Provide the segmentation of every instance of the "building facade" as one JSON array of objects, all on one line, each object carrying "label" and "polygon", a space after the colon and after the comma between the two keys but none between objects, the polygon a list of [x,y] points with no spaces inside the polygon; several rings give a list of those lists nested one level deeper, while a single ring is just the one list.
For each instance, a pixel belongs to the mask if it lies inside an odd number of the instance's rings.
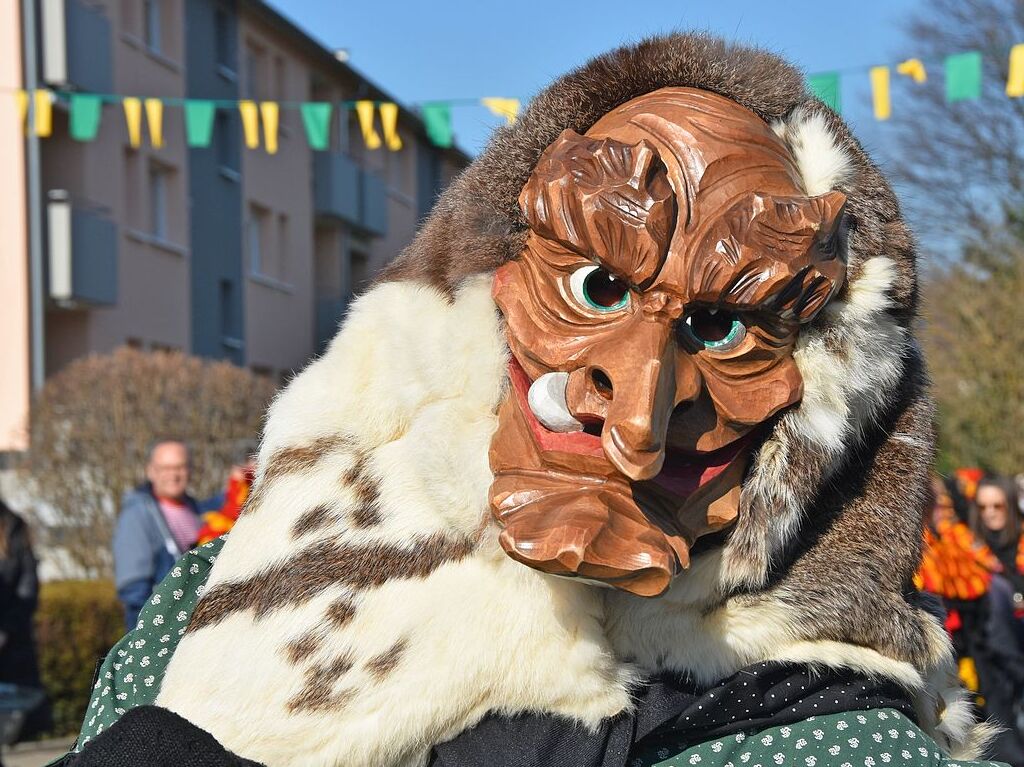
[{"label": "building facade", "polygon": [[[49,376],[77,357],[126,344],[146,349],[173,349],[228,360],[281,381],[325,346],[353,294],[408,243],[442,187],[469,162],[462,151],[433,147],[417,114],[399,108],[400,151],[366,149],[352,110],[334,110],[329,149],[311,150],[297,109],[281,109],[278,152],[245,148],[238,109],[217,108],[209,146],[187,146],[180,104],[183,98],[293,102],[394,99],[261,0],[41,0],[34,41],[25,37],[15,2],[6,4],[0,78],[17,88],[26,88],[26,59],[36,62],[39,86],[56,90],[171,99],[163,114],[163,146],[155,149],[146,138],[132,148],[120,104],[105,104],[97,137],[85,143],[72,138],[65,101],[54,103],[52,136],[38,140],[36,161],[14,114],[1,114],[0,140],[9,180],[1,207],[6,241],[0,302],[7,332],[0,358],[16,375],[4,377],[0,423],[0,451],[24,448],[32,364],[28,333],[32,302],[30,256],[35,215],[43,265],[42,375]],[[33,173],[39,202],[33,206]]]}]

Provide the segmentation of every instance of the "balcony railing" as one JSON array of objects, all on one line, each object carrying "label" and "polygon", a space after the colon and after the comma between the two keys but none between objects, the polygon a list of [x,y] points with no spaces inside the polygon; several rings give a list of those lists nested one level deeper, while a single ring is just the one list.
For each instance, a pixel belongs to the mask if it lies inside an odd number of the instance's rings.
[{"label": "balcony railing", "polygon": [[361,168],[346,154],[335,152],[319,152],[314,155],[314,198],[317,216],[339,219],[370,234],[381,235],[386,233],[388,225],[387,205],[388,201],[385,182],[378,176]]},{"label": "balcony railing", "polygon": [[47,228],[49,283],[49,297],[61,306],[100,306],[116,304],[118,293],[118,237],[117,226],[102,207],[73,203],[65,191],[50,191],[47,207]]},{"label": "balcony railing", "polygon": [[83,0],[41,0],[42,60],[43,80],[52,87],[102,93],[113,91],[112,69],[111,24],[103,8]]}]

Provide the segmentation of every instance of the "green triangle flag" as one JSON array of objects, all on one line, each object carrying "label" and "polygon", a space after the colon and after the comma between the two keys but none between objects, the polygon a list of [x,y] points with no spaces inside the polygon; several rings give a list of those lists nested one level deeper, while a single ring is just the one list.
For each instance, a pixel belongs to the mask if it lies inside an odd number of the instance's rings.
[{"label": "green triangle flag", "polygon": [[981,52],[974,51],[948,56],[945,60],[946,95],[947,102],[951,103],[964,100],[975,100],[981,98],[982,86],[982,73],[983,65]]},{"label": "green triangle flag", "polygon": [[836,72],[826,72],[808,76],[808,85],[813,94],[837,113],[841,112],[840,82],[840,74]]},{"label": "green triangle flag", "polygon": [[216,102],[203,100],[199,101],[191,100],[186,100],[184,104],[184,114],[187,146],[195,148],[204,148],[210,146],[216,108]]},{"label": "green triangle flag", "polygon": [[330,138],[330,127],[333,105],[326,102],[307,102],[300,105],[300,110],[308,142],[311,148],[316,151],[323,151],[329,148]]},{"label": "green triangle flag", "polygon": [[450,105],[446,102],[431,102],[422,104],[422,116],[428,136],[435,146],[447,148],[452,146],[453,140]]},{"label": "green triangle flag", "polygon": [[99,126],[102,108],[102,100],[100,96],[93,94],[87,94],[75,93],[70,96],[69,132],[72,138],[79,141],[91,141],[95,139]]}]

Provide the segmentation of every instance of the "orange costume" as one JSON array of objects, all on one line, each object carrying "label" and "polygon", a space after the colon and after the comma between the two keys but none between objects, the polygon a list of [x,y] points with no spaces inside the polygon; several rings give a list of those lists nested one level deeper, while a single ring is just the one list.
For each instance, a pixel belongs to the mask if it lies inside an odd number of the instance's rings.
[{"label": "orange costume", "polygon": [[202,545],[226,533],[233,527],[250,492],[253,476],[251,471],[247,470],[242,472],[234,471],[229,478],[224,501],[220,510],[207,513],[203,515],[204,524],[199,533],[197,545]]}]

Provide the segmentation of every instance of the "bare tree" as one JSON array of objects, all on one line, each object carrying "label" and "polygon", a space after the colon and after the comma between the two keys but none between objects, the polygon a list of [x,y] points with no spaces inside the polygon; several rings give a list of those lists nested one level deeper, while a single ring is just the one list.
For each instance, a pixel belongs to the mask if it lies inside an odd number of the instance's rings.
[{"label": "bare tree", "polygon": [[240,444],[257,439],[265,408],[275,388],[272,382],[225,362],[207,361],[177,353],[147,353],[125,348],[108,355],[92,356],[74,362],[47,382],[33,406],[30,445],[24,468],[25,478],[42,507],[34,509],[45,544],[63,550],[74,575],[109,576],[111,569],[110,540],[122,493],[142,482],[147,449],[153,440],[169,436],[189,442],[193,457],[193,491],[202,497],[218,491]]},{"label": "bare tree", "polygon": [[[907,22],[906,51],[923,60],[930,73],[926,83],[915,84],[901,78],[894,100],[892,134],[895,144],[891,164],[922,240],[955,255],[958,247],[1002,226],[1006,212],[1024,210],[1024,99],[1005,96],[1009,51],[1014,44],[1024,42],[1024,4],[1018,0],[932,0],[919,6],[920,10]],[[941,65],[947,55],[979,50],[983,57],[983,90],[981,99],[947,103]]]},{"label": "bare tree", "polygon": [[[892,168],[924,248],[924,318],[922,334],[939,407],[940,467],[978,465],[1007,474],[1024,470],[1024,449],[1019,433],[1024,419],[1024,379],[1019,362],[1024,333],[1024,99],[1005,96],[1010,47],[1024,41],[1024,4],[1018,0],[931,0],[908,20],[906,51],[923,60],[930,74],[926,83],[914,84],[901,78],[894,99]],[[982,98],[947,104],[942,64],[947,55],[980,50],[983,63]]]}]

